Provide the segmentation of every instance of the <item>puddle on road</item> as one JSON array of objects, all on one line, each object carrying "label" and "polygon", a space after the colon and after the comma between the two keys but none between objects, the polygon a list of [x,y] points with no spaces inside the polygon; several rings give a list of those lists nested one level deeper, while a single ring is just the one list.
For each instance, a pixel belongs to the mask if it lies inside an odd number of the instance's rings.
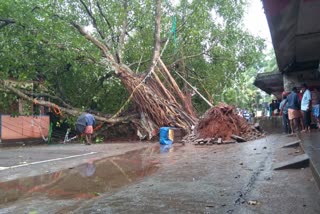
[{"label": "puddle on road", "polygon": [[107,192],[114,191],[119,188],[139,180],[153,173],[159,168],[160,161],[155,154],[162,153],[159,146],[155,146],[144,149],[128,152],[122,155],[111,157],[105,159],[93,161],[87,163],[73,168],[52,173],[9,181],[0,183],[0,204],[4,204],[22,199],[40,196],[45,196],[52,199],[88,199],[99,196],[101,194]]}]

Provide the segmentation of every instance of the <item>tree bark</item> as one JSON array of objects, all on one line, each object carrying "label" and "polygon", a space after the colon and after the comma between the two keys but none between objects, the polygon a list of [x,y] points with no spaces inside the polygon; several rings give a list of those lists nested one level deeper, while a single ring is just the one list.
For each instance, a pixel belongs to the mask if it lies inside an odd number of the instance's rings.
[{"label": "tree bark", "polygon": [[171,102],[173,103],[177,103],[176,99],[175,98],[171,93],[168,89],[167,91],[167,89],[161,81],[156,72],[153,72],[153,75],[157,84],[160,86],[161,91],[162,91],[164,96]]},{"label": "tree bark", "polygon": [[125,41],[125,36],[127,31],[128,23],[128,0],[125,0],[123,4],[124,9],[126,13],[123,21],[122,26],[121,32],[119,37],[119,41],[117,51],[117,55],[119,60],[118,61],[120,64],[122,61],[122,56],[123,48]]},{"label": "tree bark", "polygon": [[147,72],[153,72],[154,68],[156,65],[159,59],[160,55],[160,43],[161,21],[161,0],[156,0],[156,7],[155,22],[154,41],[154,47],[153,54],[150,66],[149,67]]},{"label": "tree bark", "polygon": [[169,78],[169,79],[173,86],[183,105],[185,111],[192,117],[196,119],[197,117],[195,113],[191,102],[190,104],[190,102],[180,89],[176,82],[169,71],[165,65],[162,61],[163,60],[159,59],[159,62],[165,72]]}]

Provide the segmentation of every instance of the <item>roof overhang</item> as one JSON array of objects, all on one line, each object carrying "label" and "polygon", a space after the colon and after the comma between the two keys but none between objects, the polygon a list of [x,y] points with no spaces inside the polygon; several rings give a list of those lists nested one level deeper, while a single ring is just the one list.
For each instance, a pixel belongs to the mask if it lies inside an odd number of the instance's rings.
[{"label": "roof overhang", "polygon": [[316,69],[319,67],[320,49],[320,26],[319,22],[320,18],[320,0],[262,0],[268,22],[279,69],[280,72],[285,72],[300,71],[310,69]]},{"label": "roof overhang", "polygon": [[283,83],[283,77],[281,73],[277,71],[278,72],[262,73],[257,74],[257,76],[254,82],[254,85],[270,95],[272,94],[278,98],[281,98],[281,95],[284,90]]}]

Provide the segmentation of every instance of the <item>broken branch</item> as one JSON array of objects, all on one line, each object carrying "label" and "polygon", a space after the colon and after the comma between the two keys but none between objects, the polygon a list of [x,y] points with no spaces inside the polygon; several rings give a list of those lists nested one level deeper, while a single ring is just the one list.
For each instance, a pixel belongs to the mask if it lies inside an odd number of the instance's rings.
[{"label": "broken branch", "polygon": [[7,18],[0,18],[0,22],[4,22],[0,24],[0,29],[10,24],[13,24],[17,22],[13,19]]},{"label": "broken branch", "polygon": [[[47,101],[41,100],[36,100],[24,93],[20,90],[13,87],[10,84],[3,80],[0,80],[0,84],[1,83],[3,88],[9,90],[20,97],[21,98],[27,101],[34,103],[34,104],[44,106],[50,108],[54,107],[58,107],[55,103]],[[97,115],[94,115],[95,118],[100,121],[111,124],[118,123],[126,121],[130,121],[134,118],[138,117],[138,115],[137,114],[133,114],[125,117],[109,118],[102,117]],[[73,116],[78,116],[84,112],[80,109],[74,108],[71,109],[63,107],[59,107],[61,111]]]},{"label": "broken branch", "polygon": [[83,0],[80,0],[81,3],[85,9],[85,10],[91,19],[92,20],[93,28],[94,26],[102,39],[105,39],[105,35],[104,34],[100,29],[97,24],[97,22],[94,16],[93,15],[92,11],[90,10]]}]

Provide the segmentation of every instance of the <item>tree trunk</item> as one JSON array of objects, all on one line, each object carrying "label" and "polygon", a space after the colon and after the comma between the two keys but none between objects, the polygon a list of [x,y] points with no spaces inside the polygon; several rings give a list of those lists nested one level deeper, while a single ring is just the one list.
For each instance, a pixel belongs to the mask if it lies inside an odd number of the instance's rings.
[{"label": "tree trunk", "polygon": [[154,49],[152,58],[151,63],[149,67],[148,72],[153,72],[154,68],[156,65],[159,59],[160,55],[160,34],[161,12],[161,0],[156,0],[156,6],[155,23],[154,40]]},{"label": "tree trunk", "polygon": [[[192,103],[192,95],[193,88],[192,90],[184,80],[183,85],[183,86],[185,97],[185,105],[187,105],[194,114],[195,110]],[[180,63],[181,63],[181,66],[178,67],[180,67],[182,72],[182,77],[183,75],[184,79],[188,79],[188,71],[187,71],[185,62],[184,57],[184,52],[182,47],[181,49],[182,55]]]},{"label": "tree trunk", "polygon": [[160,64],[165,72],[169,78],[169,79],[175,90],[175,91],[179,97],[183,105],[184,110],[192,117],[195,119],[197,118],[196,114],[195,114],[191,100],[192,99],[188,99],[185,95],[180,89],[176,82],[169,71],[165,65],[162,61],[163,60],[159,59]]},{"label": "tree trunk", "polygon": [[158,129],[162,126],[174,126],[182,128],[187,131],[190,131],[191,127],[195,123],[196,119],[191,117],[185,112],[181,108],[178,103],[172,102],[166,99],[162,96],[155,96],[157,93],[152,90],[152,89],[142,82],[140,78],[138,78],[132,74],[127,72],[122,72],[120,79],[130,93],[132,92],[133,100],[139,108],[141,112],[146,113],[156,126]]},{"label": "tree trunk", "polygon": [[[131,95],[135,103],[139,108],[142,113],[146,114],[155,126],[156,130],[162,126],[172,126],[179,127],[189,132],[197,119],[195,115],[190,106],[184,105],[185,111],[183,110],[177,102],[171,102],[163,96],[154,96],[159,93],[154,91],[144,82],[150,76],[146,76],[142,81],[140,77],[134,75],[130,68],[126,65],[117,63],[106,46],[95,38],[87,33],[81,26],[75,23],[72,23],[85,38],[97,46],[101,50],[102,54],[111,65],[116,72],[116,76],[120,79]],[[167,75],[169,76],[170,80],[175,87],[176,92],[179,96],[182,102],[186,102],[184,94],[183,94],[168,70],[166,70]],[[161,59],[157,60],[161,63],[164,68],[166,68]],[[149,131],[149,135],[151,134]]]}]

